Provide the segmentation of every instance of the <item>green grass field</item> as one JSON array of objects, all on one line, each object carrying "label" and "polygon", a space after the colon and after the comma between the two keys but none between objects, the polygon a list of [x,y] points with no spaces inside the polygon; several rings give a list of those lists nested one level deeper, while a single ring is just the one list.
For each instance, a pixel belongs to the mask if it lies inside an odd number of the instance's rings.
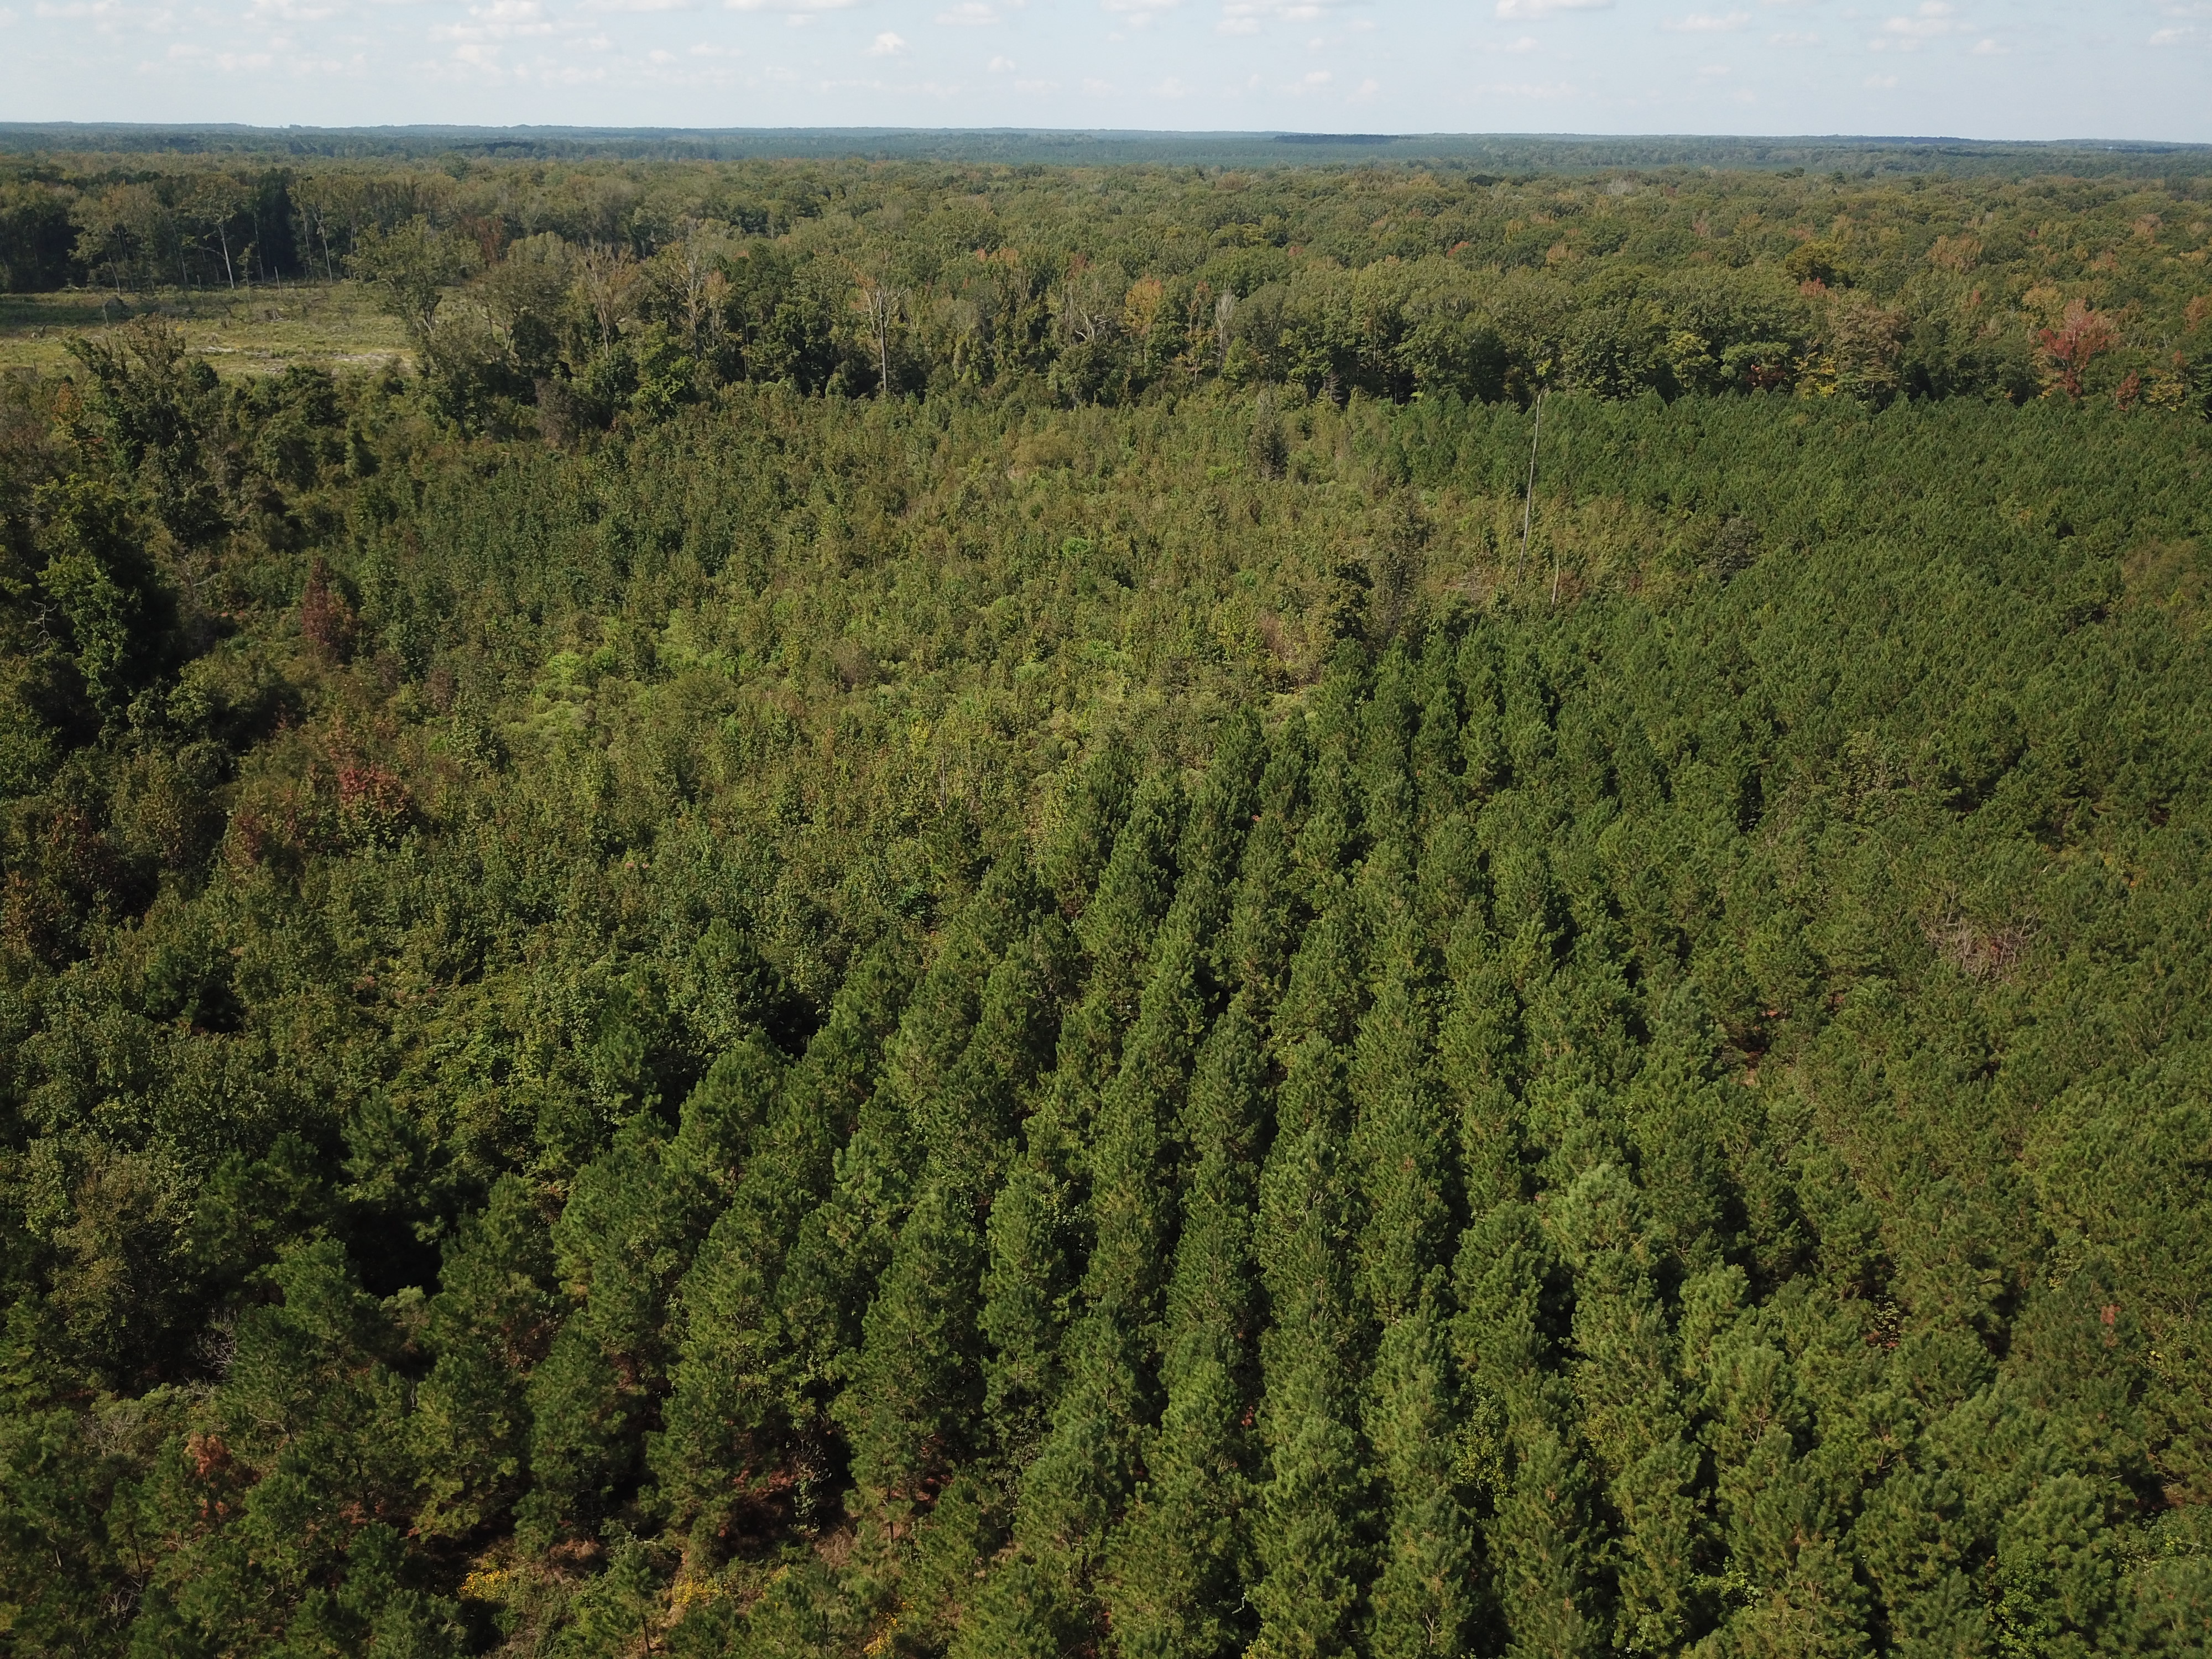
[{"label": "green grass field", "polygon": [[338,370],[409,356],[401,325],[376,309],[357,284],[343,283],[225,291],[116,295],[111,292],[76,289],[45,294],[0,295],[0,372],[25,369],[54,373],[67,365],[65,341],[75,333],[94,336],[137,316],[157,312],[173,323],[221,375],[278,373],[295,362]]}]

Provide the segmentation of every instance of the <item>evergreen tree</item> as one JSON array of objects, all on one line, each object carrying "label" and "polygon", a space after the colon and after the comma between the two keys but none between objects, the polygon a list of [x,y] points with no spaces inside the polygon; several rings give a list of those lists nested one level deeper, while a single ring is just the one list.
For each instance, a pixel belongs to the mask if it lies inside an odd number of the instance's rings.
[{"label": "evergreen tree", "polygon": [[1430,1297],[1426,1297],[1384,1330],[1376,1358],[1367,1431],[1389,1506],[1379,1550],[1380,1567],[1371,1591],[1372,1620],[1367,1650],[1380,1659],[1462,1654],[1468,1651],[1483,1611],[1478,1577],[1480,1558],[1477,1527],[1461,1498],[1455,1452],[1460,1442],[1458,1407],[1449,1350]]},{"label": "evergreen tree", "polygon": [[1443,1283],[1457,1227],[1455,1206],[1459,1187],[1451,1127],[1432,1063],[1435,1046],[1422,939],[1412,916],[1401,908],[1377,945],[1373,1001],[1361,1018],[1350,1079],[1358,1115],[1352,1137],[1361,1197],[1360,1285],[1371,1317],[1385,1324],[1405,1316]]},{"label": "evergreen tree", "polygon": [[1698,1559],[1706,1526],[1693,1492],[1698,1472],[1698,1451],[1676,1397],[1671,1341],[1640,1219],[1641,1197],[1622,1170],[1607,1164],[1587,1172],[1561,1197],[1556,1224],[1576,1280],[1571,1336],[1577,1356],[1571,1374],[1584,1428],[1620,1524],[1615,1564],[1618,1646],[1637,1652],[1673,1650],[1694,1635],[1705,1615],[1699,1602]]},{"label": "evergreen tree", "polygon": [[1012,1462],[1024,1462],[1044,1430],[1044,1413],[1058,1389],[1057,1359],[1073,1287],[1073,1220],[1065,1211],[1066,1188],[1030,1158],[1018,1159],[991,1204],[988,1224],[988,1255],[979,1322],[986,1341],[986,1411],[998,1449]]},{"label": "evergreen tree", "polygon": [[1456,1653],[1469,1641],[1479,1610],[1474,1589],[1476,1528],[1461,1496],[1455,1453],[1460,1437],[1459,1403],[1444,1336],[1449,1253],[1455,1231],[1452,1139],[1432,1068],[1433,1038],[1425,990],[1423,939],[1410,909],[1401,902],[1378,944],[1374,1000],[1361,1022],[1352,1076],[1358,1116],[1352,1139],[1361,1190],[1360,1285],[1369,1315],[1381,1328],[1364,1419],[1387,1506],[1372,1600],[1370,1650],[1379,1656]]},{"label": "evergreen tree", "polygon": [[495,1184],[484,1209],[465,1223],[445,1249],[439,1293],[428,1306],[428,1333],[437,1358],[420,1388],[411,1425],[422,1473],[423,1500],[415,1527],[428,1536],[465,1536],[499,1517],[522,1492],[530,1433],[525,1386],[529,1369],[543,1358],[562,1309],[556,1295],[553,1254],[540,1196],[527,1182],[510,1175]]},{"label": "evergreen tree", "polygon": [[1250,1549],[1249,1510],[1257,1451],[1249,1424],[1255,1395],[1257,1285],[1253,1255],[1254,1197],[1251,1172],[1261,1144],[1263,1067],[1247,994],[1240,994],[1210,1031],[1200,1054],[1184,1115],[1183,1138],[1194,1152],[1167,1308],[1161,1370],[1167,1405],[1143,1457],[1147,1472],[1111,1540],[1103,1594],[1115,1649],[1128,1656],[1209,1656],[1234,1651],[1250,1634],[1243,1581]]},{"label": "evergreen tree", "polygon": [[714,1528],[727,1524],[729,1504],[782,1452],[789,1359],[777,1316],[777,1287],[793,1235],[829,1191],[836,1152],[869,1092],[883,1044],[892,1030],[908,981],[898,951],[884,948],[857,963],[804,1056],[793,1068],[728,1207],[714,1223],[675,1296],[676,1353],[662,1435],[653,1446],[653,1470],[680,1515],[697,1505],[702,1520]]},{"label": "evergreen tree", "polygon": [[854,1476],[860,1501],[896,1516],[933,1496],[934,1487],[971,1451],[982,1390],[976,1326],[983,1255],[981,1229],[972,1197],[954,1176],[933,1169],[924,1178],[865,1316],[860,1347],[852,1364],[851,1380],[833,1409],[851,1444]]},{"label": "evergreen tree", "polygon": [[1466,796],[1462,731],[1465,716],[1463,688],[1459,681],[1456,644],[1450,631],[1440,627],[1431,629],[1425,641],[1412,694],[1418,703],[1418,725],[1410,746],[1410,768],[1415,787],[1419,822],[1431,831],[1460,809]]},{"label": "evergreen tree", "polygon": [[850,1379],[872,1286],[890,1263],[903,1216],[913,1203],[928,1154],[916,1118],[937,1100],[968,1045],[991,973],[1023,924],[1024,878],[1012,869],[994,874],[947,927],[936,955],[902,1011],[896,1030],[884,1046],[882,1079],[860,1109],[849,1138],[836,1155],[835,1186],[799,1227],[776,1288],[778,1321],[792,1351],[786,1408],[796,1423],[819,1417]]},{"label": "evergreen tree", "polygon": [[[2109,179],[1844,180],[1679,170],[1664,188],[1288,167],[1245,176],[775,161],[420,173],[53,155],[0,185],[0,265],[55,283],[158,264],[193,286],[244,246],[290,283],[304,224],[323,274],[410,247],[421,373],[218,374],[150,325],[84,344],[72,376],[0,375],[0,1648],[76,1655],[2200,1655],[2212,1630],[2211,1211],[2203,1190],[2212,734],[2201,221],[2186,156],[2112,158]],[[1528,501],[1531,389],[1547,382],[1545,463]],[[1729,257],[1680,260],[1711,221]]]},{"label": "evergreen tree", "polygon": [[[918,1195],[904,1218],[866,1320],[851,1380],[835,1410],[850,1440],[855,1482],[863,1501],[893,1512],[925,1500],[977,1448],[986,1383],[981,1362],[981,1301],[986,1250],[986,1202],[1006,1161],[1022,1100],[1046,1051],[1054,995],[1052,950],[1048,939],[1032,933],[994,967],[981,994],[976,1021],[961,1058],[933,1092],[917,1096],[912,1127],[925,1152]],[[1055,917],[1046,924],[1047,933],[1062,933]]]},{"label": "evergreen tree", "polygon": [[1309,912],[1294,878],[1292,860],[1306,811],[1306,787],[1311,752],[1304,720],[1294,716],[1277,734],[1261,777],[1255,819],[1243,849],[1230,922],[1230,945],[1236,982],[1255,992],[1259,1009],[1268,1008],[1281,993]]},{"label": "evergreen tree", "polygon": [[1518,998],[1501,957],[1498,943],[1478,903],[1470,905],[1455,930],[1447,959],[1449,999],[1438,1024],[1437,1064],[1438,1077],[1457,1111],[1461,1156],[1469,1211],[1479,1214],[1493,1206],[1524,1196],[1525,1133],[1519,1100],[1522,1018]]},{"label": "evergreen tree", "polygon": [[1241,855],[1258,811],[1262,772],[1268,760],[1266,736],[1256,716],[1247,708],[1227,719],[1206,770],[1193,791],[1188,814],[1176,859],[1179,875],[1170,927],[1180,926],[1199,947],[1208,997],[1222,993],[1235,975],[1229,932]]},{"label": "evergreen tree", "polygon": [[1515,1469],[1489,1528],[1489,1556],[1494,1564],[1508,1640],[1505,1651],[1516,1659],[1571,1659],[1605,1653],[1609,1644],[1595,1594],[1600,1564],[1597,1540],[1593,1539],[1588,1476],[1554,1431],[1534,1425],[1520,1437]]},{"label": "evergreen tree", "polygon": [[1263,1573],[1250,1592],[1261,1621],[1254,1650],[1268,1655],[1329,1655],[1352,1650],[1369,1567],[1369,1475],[1350,1379],[1359,1334],[1350,1267],[1354,1232],[1345,1144],[1348,1130],[1343,1051],[1329,1040],[1332,1030],[1348,1033],[1352,1010],[1333,981],[1343,971],[1342,957],[1325,946],[1341,937],[1324,919],[1307,936],[1279,1016],[1298,1015],[1306,1032],[1285,1053],[1275,1136],[1262,1173],[1257,1236],[1270,1319],[1261,1344],[1265,1391],[1258,1418],[1270,1459],[1270,1477],[1258,1505],[1257,1551]]}]

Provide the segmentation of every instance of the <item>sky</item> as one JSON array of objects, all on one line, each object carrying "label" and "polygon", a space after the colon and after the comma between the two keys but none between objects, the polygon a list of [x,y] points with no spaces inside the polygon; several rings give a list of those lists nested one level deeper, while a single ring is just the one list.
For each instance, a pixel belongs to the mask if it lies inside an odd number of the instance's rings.
[{"label": "sky", "polygon": [[363,125],[417,123],[728,126],[847,125],[1077,127],[1243,131],[1915,135],[1995,138],[2122,138],[2212,142],[2212,0],[0,0],[0,119]]}]

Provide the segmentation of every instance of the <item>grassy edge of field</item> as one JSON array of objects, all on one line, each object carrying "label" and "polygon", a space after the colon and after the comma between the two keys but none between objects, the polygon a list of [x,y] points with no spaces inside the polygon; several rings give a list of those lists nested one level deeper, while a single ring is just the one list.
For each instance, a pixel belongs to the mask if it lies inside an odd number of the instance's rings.
[{"label": "grassy edge of field", "polygon": [[276,374],[298,363],[337,371],[411,357],[401,324],[378,309],[360,283],[343,283],[118,295],[112,290],[70,289],[43,294],[0,295],[0,372],[58,373],[70,367],[65,342],[75,334],[96,338],[134,319],[159,314],[222,376]]}]

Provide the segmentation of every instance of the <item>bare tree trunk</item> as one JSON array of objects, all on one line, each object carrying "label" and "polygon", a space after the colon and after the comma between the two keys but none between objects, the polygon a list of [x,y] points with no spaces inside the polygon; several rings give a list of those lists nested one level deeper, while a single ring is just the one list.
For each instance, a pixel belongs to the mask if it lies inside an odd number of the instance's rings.
[{"label": "bare tree trunk", "polygon": [[890,394],[890,380],[888,367],[888,340],[890,320],[896,302],[896,296],[893,290],[882,287],[873,287],[867,290],[867,307],[878,348],[879,377],[878,398],[887,398]]}]

